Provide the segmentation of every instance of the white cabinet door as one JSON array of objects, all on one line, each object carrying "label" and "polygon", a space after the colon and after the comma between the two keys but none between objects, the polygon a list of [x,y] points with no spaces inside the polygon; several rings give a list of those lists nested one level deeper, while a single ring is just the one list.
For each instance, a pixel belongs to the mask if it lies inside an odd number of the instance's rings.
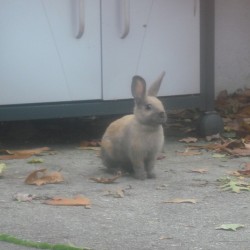
[{"label": "white cabinet door", "polygon": [[[97,99],[101,99],[101,68],[100,27],[100,1],[86,0],[79,5],[80,1],[74,0],[0,0],[0,33],[1,31],[0,43],[0,105],[30,103],[52,102]],[[79,26],[80,19],[84,25],[84,33],[81,38],[76,39],[77,30]],[[82,17],[78,16],[80,5],[81,9]]]},{"label": "white cabinet door", "polygon": [[[199,25],[200,21],[199,10],[199,1],[193,0],[125,0],[121,1],[111,0],[106,0],[102,2],[102,37],[103,55],[102,59],[103,67],[103,99],[123,99],[131,97],[130,89],[131,77],[135,74],[140,74],[149,82],[153,81],[164,69],[167,72],[159,94],[163,96],[193,94],[200,92],[200,38]],[[121,38],[121,34],[129,27],[129,32],[125,38]]]}]

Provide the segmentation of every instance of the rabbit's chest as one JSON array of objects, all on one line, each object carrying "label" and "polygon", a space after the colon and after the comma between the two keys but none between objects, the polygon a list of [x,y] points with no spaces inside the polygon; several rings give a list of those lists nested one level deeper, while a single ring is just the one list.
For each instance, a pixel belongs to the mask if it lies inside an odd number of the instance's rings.
[{"label": "rabbit's chest", "polygon": [[159,152],[162,148],[163,142],[164,144],[164,139],[163,128],[161,127],[159,127],[159,129],[155,131],[138,131],[132,135],[132,145],[131,150],[138,151],[142,151],[146,154],[157,152]]}]

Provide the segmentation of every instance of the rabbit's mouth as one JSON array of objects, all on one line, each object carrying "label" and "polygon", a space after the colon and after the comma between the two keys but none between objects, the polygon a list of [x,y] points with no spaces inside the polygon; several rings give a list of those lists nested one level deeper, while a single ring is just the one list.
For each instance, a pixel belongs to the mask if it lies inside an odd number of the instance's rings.
[{"label": "rabbit's mouth", "polygon": [[149,125],[156,126],[165,124],[167,120],[167,116],[165,112],[161,112],[157,114],[152,115],[154,116],[149,117],[149,119],[145,122]]},{"label": "rabbit's mouth", "polygon": [[162,111],[163,112],[159,112],[158,115],[158,119],[161,124],[162,124],[166,123],[167,119],[167,114],[166,113]]},{"label": "rabbit's mouth", "polygon": [[166,123],[167,119],[167,114],[163,111],[156,113],[152,116],[154,117],[151,117],[151,123],[155,124],[156,125],[160,125]]}]

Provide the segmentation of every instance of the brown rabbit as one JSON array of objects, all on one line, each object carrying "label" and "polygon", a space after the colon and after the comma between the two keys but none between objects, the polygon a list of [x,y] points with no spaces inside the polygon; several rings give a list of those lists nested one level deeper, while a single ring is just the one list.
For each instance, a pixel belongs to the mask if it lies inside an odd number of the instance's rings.
[{"label": "brown rabbit", "polygon": [[111,123],[104,133],[101,144],[101,153],[103,164],[110,170],[123,170],[134,173],[135,178],[143,180],[147,178],[155,178],[155,174],[153,170],[157,154],[162,150],[164,142],[164,136],[162,124],[166,122],[167,116],[162,103],[156,96],[160,87],[165,71],[160,76],[151,86],[146,95],[146,82],[141,76],[134,76],[132,80],[131,90],[135,101],[134,114],[125,116]]}]

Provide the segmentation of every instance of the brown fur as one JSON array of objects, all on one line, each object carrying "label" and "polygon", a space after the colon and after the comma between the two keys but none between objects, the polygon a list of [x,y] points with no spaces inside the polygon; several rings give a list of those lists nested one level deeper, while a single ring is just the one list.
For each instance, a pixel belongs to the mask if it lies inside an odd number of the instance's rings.
[{"label": "brown fur", "polygon": [[[135,99],[135,103],[134,114],[125,116],[111,123],[105,132],[102,139],[101,154],[104,165],[110,170],[122,169],[126,171],[134,173],[135,178],[142,179],[155,177],[153,170],[157,154],[157,153],[161,151],[164,141],[164,136],[162,124],[166,121],[166,114],[162,103],[155,96],[146,96],[146,84],[143,78],[135,76],[132,82],[132,93]],[[163,73],[159,80],[154,83],[157,89],[157,91],[152,85],[151,90],[158,93],[159,85],[164,75]]]}]

